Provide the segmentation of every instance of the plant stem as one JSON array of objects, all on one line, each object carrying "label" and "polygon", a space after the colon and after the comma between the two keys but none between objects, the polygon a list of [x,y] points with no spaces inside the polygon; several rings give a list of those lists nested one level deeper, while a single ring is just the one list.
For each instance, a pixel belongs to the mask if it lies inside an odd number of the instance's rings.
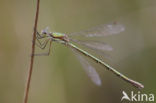
[{"label": "plant stem", "polygon": [[39,6],[40,0],[37,0],[37,4],[36,13],[34,27],[33,37],[32,44],[32,48],[31,55],[32,53],[31,57],[30,66],[28,73],[26,84],[25,91],[24,92],[24,96],[23,103],[27,103],[28,101],[29,92],[31,79],[33,67],[34,60],[35,46],[36,38],[37,26],[38,20],[39,10]]}]

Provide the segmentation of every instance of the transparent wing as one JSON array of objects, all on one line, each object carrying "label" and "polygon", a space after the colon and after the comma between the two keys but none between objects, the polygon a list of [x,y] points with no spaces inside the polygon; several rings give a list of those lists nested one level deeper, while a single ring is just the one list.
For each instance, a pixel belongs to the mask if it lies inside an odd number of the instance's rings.
[{"label": "transparent wing", "polygon": [[100,41],[81,41],[73,39],[69,39],[72,41],[81,45],[83,45],[91,49],[98,51],[111,51],[114,49],[112,47],[104,42]]},{"label": "transparent wing", "polygon": [[79,60],[84,69],[87,74],[91,79],[93,82],[94,83],[99,86],[102,84],[101,81],[100,77],[99,76],[94,67],[89,64],[84,58],[73,50],[74,53]]},{"label": "transparent wing", "polygon": [[86,30],[79,32],[69,34],[72,36],[75,35],[82,35],[88,37],[101,37],[109,35],[113,35],[118,34],[123,31],[125,30],[124,26],[121,24],[115,22],[110,24],[105,24],[94,27],[87,30]]}]

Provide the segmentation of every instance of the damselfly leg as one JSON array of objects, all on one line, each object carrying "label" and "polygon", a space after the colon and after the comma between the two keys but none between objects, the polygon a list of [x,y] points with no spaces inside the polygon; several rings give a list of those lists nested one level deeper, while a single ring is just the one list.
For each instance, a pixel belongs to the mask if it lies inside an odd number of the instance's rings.
[{"label": "damselfly leg", "polygon": [[[38,43],[38,45],[36,42],[36,46],[37,46],[42,49],[45,49],[49,41],[50,41],[49,45],[48,52],[44,53],[33,54],[36,56],[49,56],[50,55],[51,47],[52,42],[50,38],[46,38],[47,37],[47,36],[42,33],[40,34],[38,31],[36,34],[36,39]],[[47,39],[46,40],[42,42],[41,39],[44,39],[45,38]]]}]

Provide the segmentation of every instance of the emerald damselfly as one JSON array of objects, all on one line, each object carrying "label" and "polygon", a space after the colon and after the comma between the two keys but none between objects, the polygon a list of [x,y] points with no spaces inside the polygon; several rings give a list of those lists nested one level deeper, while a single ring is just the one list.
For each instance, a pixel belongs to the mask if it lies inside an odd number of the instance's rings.
[{"label": "emerald damselfly", "polygon": [[[100,59],[91,54],[75,45],[73,42],[83,45],[91,49],[99,51],[106,50],[112,50],[111,46],[99,41],[81,41],[73,39],[72,39],[68,36],[82,36],[86,38],[96,37],[99,38],[109,35],[113,35],[118,34],[123,31],[125,30],[124,26],[118,23],[112,23],[110,24],[106,24],[97,26],[90,29],[75,33],[71,33],[70,35],[63,34],[63,33],[54,32],[50,32],[49,33],[48,28],[43,29],[40,34],[38,31],[36,34],[38,43],[40,43],[36,45],[43,49],[45,48],[49,41],[50,41],[50,43],[49,52],[45,54],[37,54],[40,55],[49,55],[50,51],[51,44],[52,42],[56,42],[64,45],[70,48],[75,52],[77,52],[76,55],[83,67],[86,72],[93,82],[97,85],[101,85],[101,80],[98,74],[92,65],[81,56],[80,54],[86,56],[105,68],[113,73],[117,76],[131,84],[140,89],[145,87],[140,83],[131,79],[126,76],[122,74],[112,67]],[[42,39],[46,39],[44,43],[41,43],[40,40]]]}]

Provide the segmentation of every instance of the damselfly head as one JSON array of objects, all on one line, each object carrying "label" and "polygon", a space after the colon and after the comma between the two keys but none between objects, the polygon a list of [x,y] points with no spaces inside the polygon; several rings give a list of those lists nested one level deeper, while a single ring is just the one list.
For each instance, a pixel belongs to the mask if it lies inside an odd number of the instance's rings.
[{"label": "damselfly head", "polygon": [[41,34],[48,34],[49,32],[49,27],[44,28],[46,29],[41,30]]}]

